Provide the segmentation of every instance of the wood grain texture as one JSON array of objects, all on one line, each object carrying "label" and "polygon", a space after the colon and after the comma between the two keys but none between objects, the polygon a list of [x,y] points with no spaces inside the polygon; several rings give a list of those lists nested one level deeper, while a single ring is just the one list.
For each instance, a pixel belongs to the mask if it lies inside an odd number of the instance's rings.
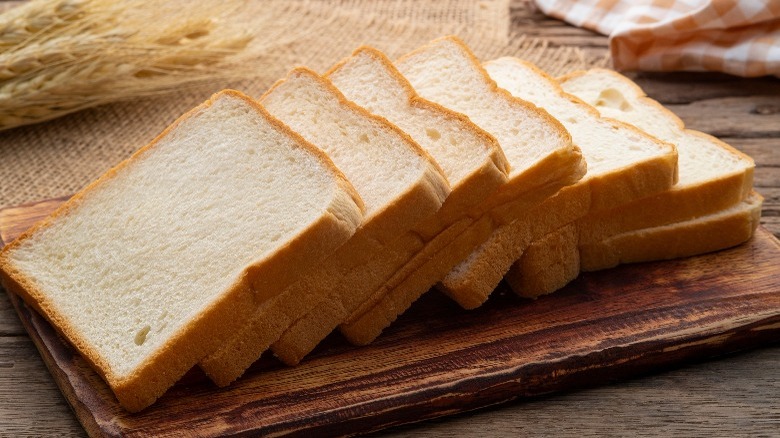
[{"label": "wood grain texture", "polygon": [[[29,337],[25,336],[0,336],[0,380],[3,384],[0,388],[0,437],[41,437],[45,436],[74,437],[83,436],[84,431],[72,413],[66,401],[58,389],[50,373],[45,369],[38,352]],[[13,391],[12,382],[23,382],[23,391]],[[12,318],[18,322],[19,318],[13,312],[2,312],[0,316]],[[35,402],[31,403],[26,394],[35,394]],[[0,300],[8,304],[7,294],[3,293]]]},{"label": "wood grain texture", "polygon": [[34,223],[44,218],[69,199],[69,195],[63,197],[6,208],[0,210],[0,223],[6,224],[0,230],[0,241],[8,243],[20,235]]},{"label": "wood grain texture", "polygon": [[[780,96],[780,89],[777,78],[768,77],[752,78],[740,78],[721,73],[705,72],[668,72],[664,73],[652,72],[635,72],[629,74],[642,88],[646,93],[665,105],[672,104],[688,104],[696,102],[738,97],[745,98],[753,96],[776,97]],[[740,133],[746,131],[741,129]]]},{"label": "wood grain texture", "polygon": [[776,401],[780,390],[780,378],[768,379],[757,377],[763,375],[780,376],[775,370],[780,362],[780,348],[767,348],[722,357],[673,370],[658,369],[643,377],[566,394],[543,396],[407,426],[396,427],[373,435],[387,437],[423,436],[428,437],[624,437],[628,436],[695,437],[738,437],[775,436],[780,424],[780,407]]},{"label": "wood grain texture", "polygon": [[[666,104],[667,107],[685,121],[686,127],[709,133],[717,137],[775,138],[780,136],[780,99],[776,96],[763,96],[727,97],[701,100],[685,104]],[[744,130],[745,125],[752,128],[748,131]]]},{"label": "wood grain texture", "polygon": [[[109,389],[78,354],[58,336],[51,326],[15,296],[10,297],[23,324],[76,416],[91,436],[176,436],[185,432],[196,437],[243,434],[339,435],[359,433],[485,407],[506,401],[606,383],[696,359],[754,347],[776,340],[780,330],[780,244],[768,231],[761,229],[750,243],[723,252],[668,262],[626,266],[610,271],[583,275],[563,291],[535,301],[519,300],[502,286],[485,306],[466,312],[439,295],[430,293],[374,343],[364,348],[351,347],[334,335],[298,367],[285,367],[265,356],[236,385],[218,390],[200,372],[192,371],[150,409],[131,416],[118,405]],[[12,215],[0,215],[0,234],[13,238],[20,221],[29,221],[56,206],[54,201],[17,208]]]}]

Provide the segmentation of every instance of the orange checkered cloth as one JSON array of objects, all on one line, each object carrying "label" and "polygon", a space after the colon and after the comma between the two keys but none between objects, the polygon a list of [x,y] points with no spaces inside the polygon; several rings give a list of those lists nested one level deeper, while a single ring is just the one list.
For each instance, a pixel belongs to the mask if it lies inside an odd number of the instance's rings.
[{"label": "orange checkered cloth", "polygon": [[746,77],[769,75],[780,76],[780,0],[535,0],[538,7],[546,14],[572,24],[610,36],[610,47],[614,68],[622,70],[670,71],[675,70],[700,71],[719,71]]}]

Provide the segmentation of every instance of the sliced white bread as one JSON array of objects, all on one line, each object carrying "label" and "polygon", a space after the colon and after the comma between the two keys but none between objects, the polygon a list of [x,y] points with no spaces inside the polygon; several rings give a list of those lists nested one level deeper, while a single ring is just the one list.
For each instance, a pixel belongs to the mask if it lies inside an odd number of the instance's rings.
[{"label": "sliced white bread", "polygon": [[752,188],[754,163],[750,157],[712,136],[695,130],[685,129],[682,120],[644,93],[641,88],[628,78],[614,71],[602,69],[594,69],[587,71],[576,72],[559,79],[565,90],[597,108],[603,116],[629,123],[659,139],[677,145],[679,157],[679,181],[671,190],[623,206],[593,214],[580,225],[580,241],[584,243],[601,240],[617,233],[683,221],[719,211],[734,205],[744,199]]},{"label": "sliced white bread", "polygon": [[361,222],[361,202],[357,194],[327,156],[275,119],[256,103],[236,92],[228,91],[214,95],[211,99],[180,118],[152,142],[84,189],[49,217],[18,238],[0,253],[0,270],[4,286],[38,310],[73,345],[106,381],[123,407],[134,412],[151,404],[204,356],[235,331],[258,304],[269,299],[349,238]]},{"label": "sliced white bread", "polygon": [[[578,241],[579,231],[576,223],[570,223],[534,241],[525,248],[521,256],[514,264],[522,267],[509,269],[504,279],[514,291],[523,290],[522,297],[535,298],[551,290],[557,290],[565,286],[580,274],[580,254],[578,250]],[[531,275],[522,275],[529,272]]]},{"label": "sliced white bread", "polygon": [[[408,82],[395,68],[387,57],[375,49],[363,47],[331,69],[326,75],[346,97],[377,115],[384,117],[407,133],[435,158],[443,169],[453,189],[439,212],[415,225],[411,231],[364,261],[349,273],[334,287],[327,290],[321,288],[309,290],[304,299],[308,305],[300,305],[287,311],[296,320],[271,348],[277,356],[287,364],[295,364],[337,327],[352,311],[425,246],[435,247],[447,242],[451,233],[441,233],[444,229],[465,218],[467,213],[506,182],[509,165],[495,139],[472,123],[466,117],[419,97]],[[468,223],[463,221],[456,229],[460,230]]]},{"label": "sliced white bread", "polygon": [[516,265],[529,264],[518,269],[512,268],[505,278],[512,289],[522,291],[524,297],[535,298],[561,288],[577,277],[580,271],[592,271],[610,268],[620,264],[672,259],[697,255],[720,250],[740,244],[750,239],[760,221],[762,197],[754,191],[745,200],[721,211],[686,221],[621,233],[593,243],[579,245],[578,234],[567,227],[561,228],[530,245]]},{"label": "sliced white bread", "polygon": [[421,295],[445,276],[452,267],[467,257],[499,225],[511,222],[528,209],[540,203],[563,187],[579,180],[585,172],[585,163],[578,148],[571,143],[571,138],[560,123],[543,110],[498,88],[476,58],[464,44],[455,37],[447,37],[435,41],[403,57],[395,64],[421,96],[464,114],[498,140],[512,168],[507,183],[497,192],[482,202],[470,215],[476,220],[446,246],[434,253],[422,253],[398,272],[340,326],[342,332],[352,343],[365,344],[374,339]]},{"label": "sliced white bread", "polygon": [[449,273],[438,286],[443,291],[465,308],[474,308],[481,305],[530,243],[593,211],[603,210],[668,190],[676,180],[677,154],[673,145],[661,142],[632,126],[610,119],[602,118],[596,109],[577,98],[563,91],[557,81],[532,64],[516,58],[507,57],[488,62],[483,66],[500,87],[546,110],[560,121],[572,136],[574,143],[580,147],[589,167],[585,177],[576,184],[565,188],[559,193],[511,224],[504,225],[495,230],[489,239]]},{"label": "sliced white bread", "polygon": [[[685,221],[721,211],[739,203],[746,197],[752,187],[754,163],[751,158],[712,136],[693,130],[685,129],[682,121],[656,101],[651,99],[631,80],[613,71],[601,69],[594,69],[586,72],[576,72],[561,79],[563,88],[595,106],[602,115],[633,124],[659,139],[676,144],[679,156],[679,181],[672,189],[625,205],[601,211],[595,211],[579,221],[578,245],[586,245],[602,241],[610,237],[632,231]],[[514,277],[525,278],[528,283],[535,282],[530,278],[545,270],[545,259],[538,259],[538,265],[534,267],[535,259],[523,257],[523,261],[512,268]],[[515,292],[522,294],[527,293],[518,287]],[[539,295],[542,291],[534,290],[533,295]],[[545,293],[557,290],[550,287]]]},{"label": "sliced white bread", "polygon": [[696,255],[715,251],[738,245],[750,239],[759,223],[763,199],[757,192],[751,192],[745,200],[735,205],[712,214],[685,221],[618,234],[597,242],[579,245],[581,271],[595,271],[613,267],[619,264],[671,259]]},{"label": "sliced white bread", "polygon": [[[344,275],[374,255],[379,253],[418,223],[438,211],[451,190],[438,165],[406,134],[393,125],[349,101],[326,79],[307,69],[299,68],[291,71],[285,79],[275,84],[260,100],[268,111],[330,156],[336,165],[349,179],[365,202],[365,217],[355,235],[309,275],[292,285],[275,300],[262,307],[226,342],[217,350],[201,361],[200,366],[216,384],[225,385],[239,377],[298,316],[298,309],[302,306],[308,310],[313,303],[307,298],[311,292],[324,293],[343,286]],[[306,198],[294,198],[305,203]]]},{"label": "sliced white bread", "polygon": [[452,190],[442,208],[434,215],[414,227],[414,231],[427,240],[436,236],[445,228],[469,212],[488,195],[506,183],[510,166],[503,151],[494,137],[473,123],[464,115],[418,96],[407,79],[394,67],[391,60],[378,50],[368,47],[361,47],[350,56],[333,66],[325,75],[347,98],[377,115],[384,117],[409,135],[436,160],[449,180]]}]

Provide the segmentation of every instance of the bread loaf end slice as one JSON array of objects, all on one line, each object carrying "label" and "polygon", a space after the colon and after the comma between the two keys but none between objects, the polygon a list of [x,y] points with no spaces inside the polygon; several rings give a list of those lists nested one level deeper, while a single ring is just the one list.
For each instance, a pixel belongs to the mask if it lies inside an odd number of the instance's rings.
[{"label": "bread loaf end slice", "polygon": [[[601,243],[619,235],[630,235],[631,231],[655,229],[664,225],[680,223],[711,215],[733,207],[746,199],[752,188],[754,163],[750,157],[712,136],[686,128],[679,118],[656,101],[646,96],[642,89],[632,81],[616,72],[603,69],[594,69],[586,71],[575,72],[561,78],[562,87],[595,107],[604,116],[635,125],[644,131],[660,139],[676,145],[678,152],[679,179],[677,184],[669,190],[622,205],[591,212],[578,222],[579,231],[578,246],[606,247]],[[545,269],[546,263],[542,258],[536,266],[533,258],[523,256],[524,262],[513,265],[512,277],[525,278],[526,283],[531,283],[533,276]],[[549,293],[558,288],[551,288],[546,291],[515,289],[520,295]],[[718,237],[713,236],[713,247],[724,246],[717,244]],[[591,253],[606,255],[605,251]],[[593,265],[603,266],[604,262]]]},{"label": "bread loaf end slice", "polygon": [[659,139],[673,144],[677,147],[679,158],[679,181],[673,188],[666,192],[631,203],[593,213],[582,223],[580,240],[584,243],[600,241],[612,235],[629,231],[683,221],[714,213],[730,207],[744,200],[752,188],[754,163],[750,157],[718,139],[707,134],[685,128],[682,120],[655,100],[648,97],[640,87],[628,78],[616,72],[604,69],[593,69],[588,71],[574,72],[560,79],[563,88],[596,108],[603,116],[629,123]]}]

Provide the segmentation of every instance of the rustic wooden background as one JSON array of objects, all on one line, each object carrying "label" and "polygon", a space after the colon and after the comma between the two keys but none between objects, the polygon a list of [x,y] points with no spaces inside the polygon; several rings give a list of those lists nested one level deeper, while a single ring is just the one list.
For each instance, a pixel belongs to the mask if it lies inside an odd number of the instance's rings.
[{"label": "rustic wooden background", "polygon": [[[511,436],[515,435],[538,436],[680,435],[695,436],[778,436],[780,422],[780,345],[702,363],[693,363],[676,370],[661,370],[656,374],[618,384],[485,409],[474,413],[388,430],[377,434],[387,436]],[[755,183],[757,190],[766,198],[762,222],[775,236],[780,236],[780,80],[775,78],[741,79],[715,74],[645,74],[636,76],[637,82],[654,98],[665,104],[681,117],[689,127],[713,134],[754,157],[757,164]],[[0,294],[0,436],[83,436],[84,432],[70,411],[17,318],[5,294]],[[578,46],[596,55],[606,53],[607,38],[548,18],[535,11],[529,0],[515,0],[512,5],[513,27],[532,36],[544,37],[556,44]]]}]

